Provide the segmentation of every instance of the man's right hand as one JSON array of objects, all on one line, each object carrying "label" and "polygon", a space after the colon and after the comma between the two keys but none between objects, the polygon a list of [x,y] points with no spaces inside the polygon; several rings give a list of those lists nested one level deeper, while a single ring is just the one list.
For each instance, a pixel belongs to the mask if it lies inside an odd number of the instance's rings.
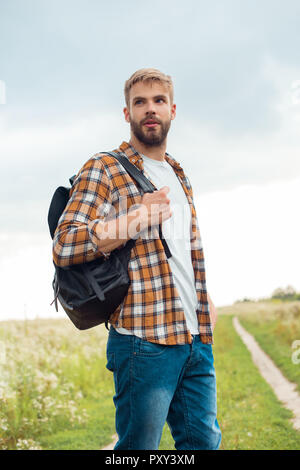
[{"label": "man's right hand", "polygon": [[168,186],[164,186],[164,187],[151,193],[145,193],[141,200],[141,206],[142,226],[148,226],[157,225],[170,218],[172,214],[170,207],[170,199],[167,198],[167,194],[170,190]]},{"label": "man's right hand", "polygon": [[166,186],[151,193],[145,193],[142,197],[137,207],[132,210],[130,209],[126,215],[104,222],[99,221],[96,227],[96,232],[99,240],[98,247],[103,253],[107,253],[122,245],[130,238],[134,238],[137,234],[153,225],[157,225],[170,218],[172,214],[170,208],[170,201],[167,197],[170,188]]}]

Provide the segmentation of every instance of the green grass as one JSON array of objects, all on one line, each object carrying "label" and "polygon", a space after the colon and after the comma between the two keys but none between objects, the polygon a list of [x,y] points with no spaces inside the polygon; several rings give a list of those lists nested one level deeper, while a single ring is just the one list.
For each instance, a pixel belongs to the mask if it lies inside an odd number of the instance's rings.
[{"label": "green grass", "polygon": [[88,416],[87,422],[83,425],[78,425],[71,429],[66,426],[66,428],[59,430],[50,435],[43,436],[39,441],[43,449],[54,450],[98,450],[111,443],[112,437],[115,432],[114,421],[114,411],[111,398],[114,390],[109,388],[105,396],[102,393],[98,400],[85,400],[82,404]]},{"label": "green grass", "polygon": [[[114,433],[113,376],[105,367],[105,347],[108,333],[102,327],[82,332],[76,331],[69,321],[38,320],[31,322],[6,322],[0,324],[0,341],[5,344],[7,361],[1,372],[0,389],[0,449],[31,448],[74,450],[100,449],[110,443]],[[300,449],[300,433],[294,430],[290,423],[291,413],[283,408],[252,362],[250,354],[233,328],[231,315],[220,315],[215,332],[214,354],[217,377],[218,403],[218,417],[223,436],[221,449]],[[174,443],[166,424],[159,449],[174,450]]]},{"label": "green grass", "polygon": [[105,367],[105,347],[108,333],[103,326],[83,332],[76,330],[68,320],[37,320],[26,322],[4,322],[0,324],[0,343],[5,346],[5,365],[0,364],[0,449],[99,449],[110,442],[114,432],[113,385],[113,376]]}]

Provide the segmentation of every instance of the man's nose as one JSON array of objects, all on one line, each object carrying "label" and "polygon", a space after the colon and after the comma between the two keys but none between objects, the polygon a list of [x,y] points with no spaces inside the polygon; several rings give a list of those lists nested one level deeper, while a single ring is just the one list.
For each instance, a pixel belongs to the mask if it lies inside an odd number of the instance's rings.
[{"label": "man's nose", "polygon": [[151,114],[155,114],[155,106],[153,102],[152,101],[148,101],[150,102],[147,102],[146,107],[146,113],[147,115]]}]

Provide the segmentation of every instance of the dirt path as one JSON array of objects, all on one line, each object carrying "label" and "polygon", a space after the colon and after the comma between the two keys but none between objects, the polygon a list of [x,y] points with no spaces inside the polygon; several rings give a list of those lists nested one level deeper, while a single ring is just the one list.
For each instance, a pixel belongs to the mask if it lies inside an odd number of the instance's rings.
[{"label": "dirt path", "polygon": [[241,325],[236,317],[234,317],[233,324],[237,332],[252,355],[252,360],[258,368],[262,376],[269,384],[272,388],[279,401],[281,401],[285,407],[292,411],[294,416],[292,420],[293,426],[295,429],[300,430],[300,395],[295,389],[297,385],[290,382],[283,376],[281,372],[265,352],[260,347],[252,335],[247,332]]}]

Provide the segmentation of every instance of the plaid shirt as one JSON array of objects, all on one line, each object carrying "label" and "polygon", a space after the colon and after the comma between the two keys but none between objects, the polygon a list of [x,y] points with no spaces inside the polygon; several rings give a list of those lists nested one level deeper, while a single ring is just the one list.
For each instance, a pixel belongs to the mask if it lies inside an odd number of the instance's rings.
[{"label": "plaid shirt", "polygon": [[[87,161],[77,175],[71,190],[71,196],[65,210],[60,219],[55,234],[53,244],[53,258],[56,265],[63,266],[86,262],[105,255],[98,248],[99,238],[97,234],[112,211],[116,217],[123,215],[141,201],[141,192],[121,164],[112,157],[98,152]],[[170,345],[192,343],[192,337],[187,327],[183,308],[162,243],[158,235],[158,229],[155,227],[150,229],[157,236],[151,238],[139,236],[132,250],[128,270],[131,282],[128,292],[123,302],[110,317],[110,323],[116,327],[122,327],[150,342]],[[191,211],[191,255],[195,278],[195,285],[198,301],[197,314],[200,338],[203,343],[209,344],[213,342],[206,286],[204,258],[191,185],[178,162],[166,152],[165,159],[173,168],[185,192]],[[142,157],[129,143],[123,142],[115,152],[121,152],[149,178],[144,170]]]}]

